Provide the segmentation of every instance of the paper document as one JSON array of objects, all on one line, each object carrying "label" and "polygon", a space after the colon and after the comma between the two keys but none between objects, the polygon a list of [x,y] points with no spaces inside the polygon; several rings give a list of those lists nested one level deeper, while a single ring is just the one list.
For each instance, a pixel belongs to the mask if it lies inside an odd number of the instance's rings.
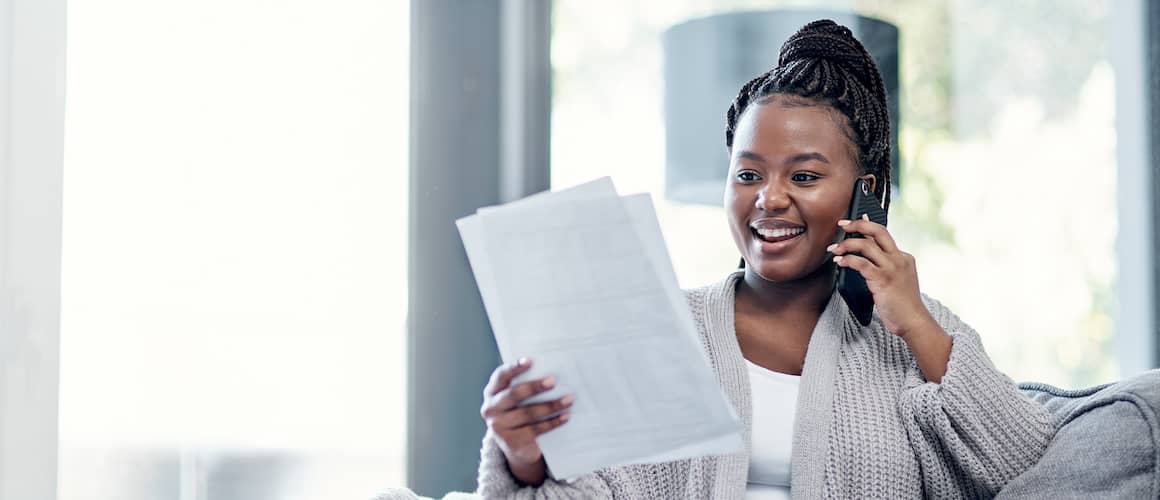
[{"label": "paper document", "polygon": [[556,478],[572,478],[606,467],[636,463],[651,463],[742,451],[742,424],[719,386],[703,349],[684,295],[678,286],[650,198],[646,195],[618,196],[610,180],[605,178],[562,191],[540,194],[502,206],[485,208],[457,222],[501,355],[506,363],[527,355],[534,360],[532,369],[513,383],[555,374],[556,388],[529,401],[547,401],[568,394],[576,395],[569,422],[537,439],[550,469]]}]

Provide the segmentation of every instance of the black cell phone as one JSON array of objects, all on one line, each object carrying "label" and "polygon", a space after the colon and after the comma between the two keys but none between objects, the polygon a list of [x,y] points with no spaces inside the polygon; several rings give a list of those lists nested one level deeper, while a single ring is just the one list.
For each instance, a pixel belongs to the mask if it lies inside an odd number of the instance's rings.
[{"label": "black cell phone", "polygon": [[[837,281],[837,287],[841,295],[858,321],[864,326],[870,323],[872,316],[874,304],[872,295],[867,286],[864,278],[858,271],[845,267],[841,267],[838,272]],[[853,194],[846,218],[851,221],[861,219],[864,214],[868,215],[870,220],[884,226],[887,224],[887,214],[881,207],[871,188],[870,184],[864,179],[858,179],[854,187]],[[864,238],[862,234],[845,232],[839,229],[836,244],[848,238]],[[856,252],[852,255],[861,255]]]}]

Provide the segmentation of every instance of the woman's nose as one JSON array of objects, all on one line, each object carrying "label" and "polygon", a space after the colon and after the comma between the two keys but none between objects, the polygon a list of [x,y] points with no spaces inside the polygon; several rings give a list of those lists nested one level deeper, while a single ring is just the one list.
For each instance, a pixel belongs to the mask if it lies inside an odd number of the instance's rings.
[{"label": "woman's nose", "polygon": [[790,204],[790,200],[786,190],[776,185],[768,184],[759,191],[755,206],[760,210],[770,212],[788,208]]}]

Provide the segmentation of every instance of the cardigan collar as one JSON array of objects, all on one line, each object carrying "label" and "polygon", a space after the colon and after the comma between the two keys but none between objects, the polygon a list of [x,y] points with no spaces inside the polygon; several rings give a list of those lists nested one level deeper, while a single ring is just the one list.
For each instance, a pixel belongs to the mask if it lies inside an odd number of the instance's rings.
[{"label": "cardigan collar", "polygon": [[[817,498],[823,495],[825,463],[837,373],[837,366],[843,340],[859,332],[862,329],[835,288],[812,333],[808,346],[799,389],[793,433],[791,489],[795,498]],[[722,317],[718,317],[715,326],[725,328],[733,342],[740,367],[745,366],[736,340],[735,317],[735,299],[737,282],[744,276],[744,270],[737,270],[720,282],[717,295],[722,298]],[[739,396],[738,406],[746,427],[746,438],[750,439],[752,422],[752,405],[747,371],[741,370],[743,392]]]}]

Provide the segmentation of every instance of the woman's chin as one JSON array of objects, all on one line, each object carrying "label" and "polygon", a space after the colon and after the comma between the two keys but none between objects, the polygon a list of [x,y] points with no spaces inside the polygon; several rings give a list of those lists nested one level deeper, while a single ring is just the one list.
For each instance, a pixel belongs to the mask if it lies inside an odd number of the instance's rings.
[{"label": "woman's chin", "polygon": [[820,265],[805,265],[800,263],[794,264],[783,262],[755,262],[753,268],[761,279],[772,282],[788,282],[802,279],[811,276],[824,267],[827,261],[823,261]]},{"label": "woman's chin", "polygon": [[794,267],[771,263],[758,263],[754,268],[759,277],[767,281],[774,282],[786,282],[798,279],[804,275],[803,270],[799,267]]}]

